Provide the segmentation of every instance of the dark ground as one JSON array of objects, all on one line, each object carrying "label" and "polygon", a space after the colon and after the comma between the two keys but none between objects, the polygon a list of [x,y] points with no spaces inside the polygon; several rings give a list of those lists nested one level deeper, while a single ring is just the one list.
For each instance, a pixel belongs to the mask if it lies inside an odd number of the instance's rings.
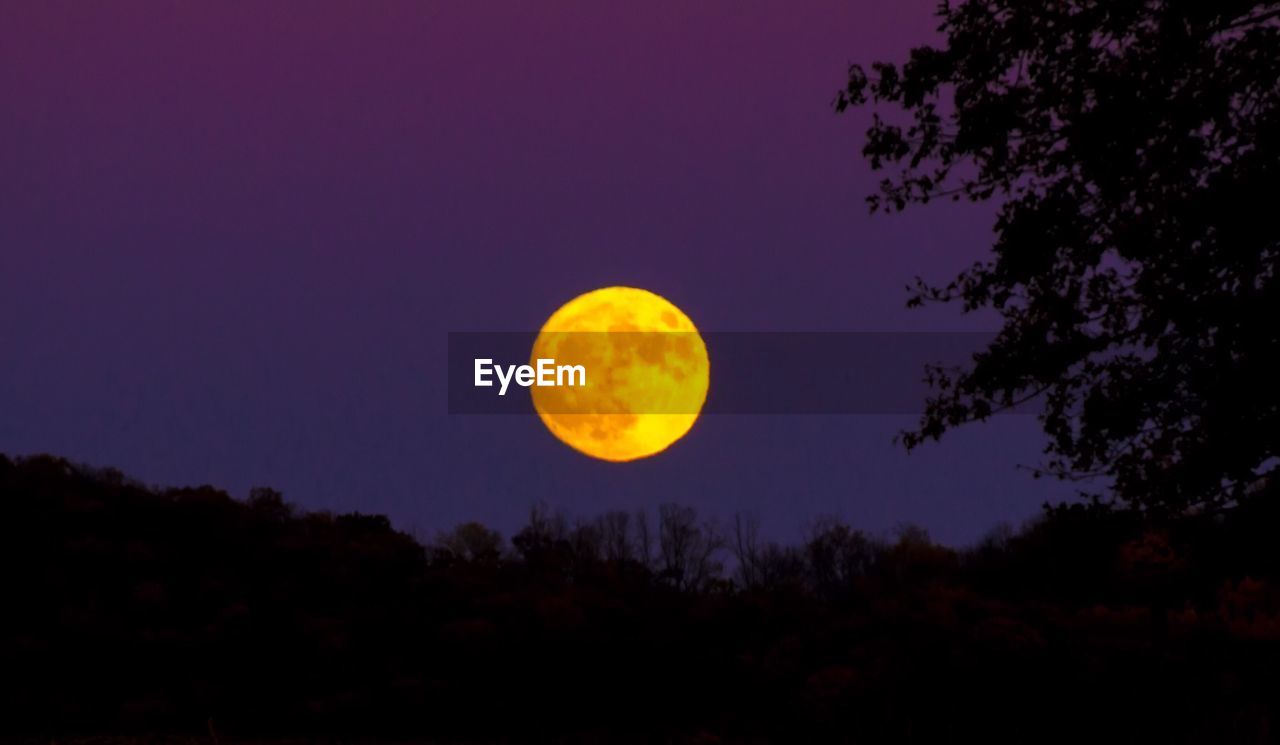
[{"label": "dark ground", "polygon": [[209,719],[220,742],[342,741],[639,743],[1004,742],[1271,742],[1280,700],[1280,555],[1274,537],[1280,511],[1270,492],[1224,514],[1161,520],[1085,503],[1051,509],[1036,523],[962,551],[933,544],[918,530],[880,541],[835,523],[820,526],[802,546],[747,546],[748,572],[716,571],[731,555],[688,510],[663,511],[646,542],[635,518],[617,529],[617,515],[571,524],[541,512],[508,543],[478,525],[465,526],[425,546],[375,516],[298,512],[267,489],[242,503],[213,488],[147,489],[115,471],[83,468],[53,457],[0,460],[0,574],[5,600],[0,620],[0,697],[6,734],[32,742],[120,742],[75,738],[86,733],[154,733],[157,737],[124,742],[212,742]]}]

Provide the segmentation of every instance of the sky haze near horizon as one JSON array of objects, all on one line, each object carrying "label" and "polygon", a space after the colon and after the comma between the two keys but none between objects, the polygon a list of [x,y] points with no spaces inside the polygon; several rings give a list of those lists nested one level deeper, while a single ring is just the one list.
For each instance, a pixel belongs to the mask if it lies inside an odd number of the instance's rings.
[{"label": "sky haze near horizon", "polygon": [[942,281],[984,255],[990,244],[991,205],[939,204],[895,216],[868,215],[863,199],[879,180],[859,154],[868,113],[836,116],[829,106],[850,62],[897,59],[934,37],[933,0],[867,2],[661,4],[633,8],[587,2],[466,4],[376,3],[112,4],[16,3],[0,8],[0,96],[10,102],[0,132],[0,453],[50,452],[168,485],[211,483],[243,497],[251,486],[272,485],[306,508],[387,513],[399,527],[426,534],[475,518],[510,533],[538,500],[580,515],[678,501],[725,520],[738,510],[758,513],[771,537],[791,539],[821,515],[839,515],[873,532],[914,521],[948,543],[970,542],[1000,521],[1019,522],[1072,490],[1016,468],[1037,461],[1042,440],[1031,417],[1003,417],[907,455],[890,440],[912,417],[704,417],[687,438],[656,458],[623,466],[589,460],[556,441],[535,418],[447,416],[443,375],[447,332],[535,330],[563,301],[588,290],[619,283],[657,291],[709,331],[969,331],[994,329],[992,317],[963,317],[952,307],[907,312],[905,287],[916,274]]}]

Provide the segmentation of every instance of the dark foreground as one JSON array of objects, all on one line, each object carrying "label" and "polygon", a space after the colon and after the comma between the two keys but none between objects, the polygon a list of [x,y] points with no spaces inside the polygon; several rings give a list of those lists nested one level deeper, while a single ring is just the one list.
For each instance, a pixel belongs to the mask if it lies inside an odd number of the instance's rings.
[{"label": "dark foreground", "polygon": [[103,732],[139,735],[137,742],[276,742],[283,741],[676,743],[1051,742],[1271,742],[1280,709],[1280,501],[1268,492],[1224,515],[1158,520],[1086,505],[1056,508],[1020,533],[1000,534],[965,552],[934,545],[918,530],[879,542],[837,523],[823,524],[800,546],[763,545],[748,522],[716,530],[685,510],[666,507],[654,522],[616,513],[573,524],[540,511],[509,543],[473,524],[424,546],[376,516],[297,512],[268,489],[241,503],[212,488],[151,490],[112,471],[85,469],[54,458],[0,459],[0,734],[5,741],[64,742]]}]

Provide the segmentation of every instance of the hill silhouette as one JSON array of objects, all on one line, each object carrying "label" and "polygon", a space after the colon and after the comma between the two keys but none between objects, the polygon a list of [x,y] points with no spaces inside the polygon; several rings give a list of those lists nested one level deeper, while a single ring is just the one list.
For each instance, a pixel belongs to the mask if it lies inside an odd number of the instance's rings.
[{"label": "hill silhouette", "polygon": [[822,522],[797,546],[770,545],[743,516],[722,529],[687,508],[666,505],[654,521],[621,512],[575,521],[540,508],[510,541],[472,523],[423,543],[395,529],[384,516],[301,511],[267,488],[240,502],[213,487],[152,489],[112,469],[93,469],[50,457],[0,458],[0,570],[5,602],[0,624],[3,734],[50,738],[89,733],[207,734],[210,719],[225,742],[251,737],[440,738],[468,742],[838,742],[1067,741],[1264,742],[1274,736],[1280,681],[1280,556],[1273,548],[1278,502],[1264,490],[1232,511],[1158,521],[1097,503],[1056,506],[1021,531],[999,531],[964,551],[934,544],[917,528],[881,540],[834,521]]}]

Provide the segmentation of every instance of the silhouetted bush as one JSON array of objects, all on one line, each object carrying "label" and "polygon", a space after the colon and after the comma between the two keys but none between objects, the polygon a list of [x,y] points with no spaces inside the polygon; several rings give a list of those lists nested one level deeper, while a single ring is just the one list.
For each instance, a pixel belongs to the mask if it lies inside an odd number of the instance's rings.
[{"label": "silhouetted bush", "polygon": [[1280,564],[1271,534],[1280,512],[1268,489],[1231,511],[1159,520],[1093,503],[1055,506],[1021,531],[1003,530],[965,551],[937,545],[920,529],[904,528],[894,539],[875,538],[832,519],[817,523],[799,547],[761,542],[755,522],[741,515],[726,532],[684,507],[664,506],[654,524],[643,514],[612,513],[578,522],[539,507],[509,544],[483,525],[466,523],[425,547],[380,516],[298,511],[271,489],[254,489],[245,503],[211,487],[150,489],[114,470],[80,467],[54,457],[0,458],[0,575],[5,601],[0,618],[0,674],[5,732],[50,736],[89,732],[205,732],[211,717],[223,736],[432,737],[473,741],[638,742],[897,742],[1115,740],[1186,742],[1261,742],[1268,736],[1280,697]]}]

